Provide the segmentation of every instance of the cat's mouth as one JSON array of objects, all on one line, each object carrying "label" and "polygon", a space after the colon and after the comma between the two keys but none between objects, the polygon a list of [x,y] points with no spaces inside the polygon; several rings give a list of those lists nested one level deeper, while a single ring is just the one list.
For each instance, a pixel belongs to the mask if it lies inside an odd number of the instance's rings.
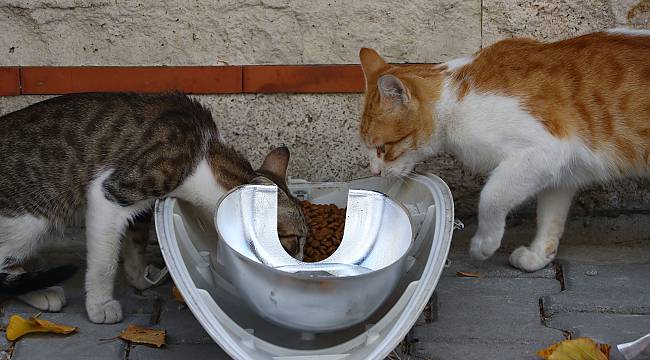
[{"label": "cat's mouth", "polygon": [[408,164],[403,165],[395,166],[385,168],[382,170],[380,176],[385,177],[398,177],[405,176],[412,172],[416,166]]},{"label": "cat's mouth", "polygon": [[379,161],[379,163],[371,164],[370,169],[373,176],[390,177],[400,177],[405,176],[412,172],[415,168],[416,162],[409,158],[402,158],[391,161]]}]

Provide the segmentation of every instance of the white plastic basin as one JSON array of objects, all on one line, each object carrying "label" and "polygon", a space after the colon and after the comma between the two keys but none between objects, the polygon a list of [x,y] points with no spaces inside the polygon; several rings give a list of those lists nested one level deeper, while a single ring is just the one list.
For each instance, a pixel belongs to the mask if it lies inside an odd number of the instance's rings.
[{"label": "white plastic basin", "polygon": [[219,258],[217,234],[211,218],[202,219],[192,206],[172,198],[157,202],[155,210],[156,228],[161,249],[170,274],[192,312],[211,337],[234,359],[261,359],[294,360],[320,359],[327,360],[347,359],[352,360],[383,359],[397,346],[414,324],[436,287],[448,253],[453,229],[453,200],[447,185],[436,176],[428,174],[415,174],[407,178],[365,178],[346,183],[312,183],[301,181],[290,181],[290,189],[296,195],[314,203],[335,204],[340,207],[345,207],[349,188],[372,190],[386,194],[406,208],[413,223],[415,238],[407,256],[405,270],[387,299],[367,319],[356,325],[326,333],[305,332],[291,329],[268,320],[251,310],[229,278]]}]

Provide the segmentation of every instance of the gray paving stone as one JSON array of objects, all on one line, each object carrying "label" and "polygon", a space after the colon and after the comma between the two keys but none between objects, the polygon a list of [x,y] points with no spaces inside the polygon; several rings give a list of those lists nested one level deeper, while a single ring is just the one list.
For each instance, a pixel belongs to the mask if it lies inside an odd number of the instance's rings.
[{"label": "gray paving stone", "polygon": [[[130,286],[121,272],[116,276],[115,296],[122,304],[124,313],[128,317],[120,324],[114,325],[121,329],[129,323],[130,318],[137,317],[142,325],[152,326],[160,323],[169,326],[170,342],[191,343],[207,343],[212,341],[187,308],[181,309],[171,296],[171,285],[170,281],[160,287],[139,291]],[[77,228],[66,229],[66,235],[58,246],[47,249],[43,256],[51,266],[67,263],[72,263],[77,265],[81,268],[74,277],[61,284],[66,292],[67,304],[60,313],[43,315],[66,318],[67,314],[73,315],[72,319],[79,319],[79,326],[98,326],[88,322],[85,310],[85,295],[83,290],[85,267],[85,250],[83,246],[83,231]],[[37,310],[19,301],[10,299],[3,302],[2,306],[5,314],[23,313],[28,316],[37,313]],[[162,315],[168,315],[168,320],[161,320]],[[0,350],[5,345],[0,341]],[[100,325],[101,329],[107,328]]]},{"label": "gray paving stone", "polygon": [[590,313],[561,313],[554,316],[547,321],[547,325],[557,329],[567,330],[571,332],[573,337],[589,337],[601,343],[605,343],[613,345],[633,341],[641,337],[650,332],[650,315],[634,315],[612,314]]},{"label": "gray paving stone", "polygon": [[215,343],[196,319],[187,306],[173,299],[171,289],[173,284],[170,280],[164,284],[157,287],[145,290],[142,294],[149,297],[156,297],[160,299],[160,310],[157,322],[161,327],[167,329],[167,344],[210,344]]},{"label": "gray paving stone", "polygon": [[539,350],[545,347],[543,346],[528,344],[487,344],[465,343],[460,342],[456,343],[440,342],[428,342],[424,343],[419,343],[416,347],[417,354],[427,354],[421,357],[428,360],[448,360],[452,359],[475,360],[497,359],[502,360],[527,360],[540,359],[534,354]]},{"label": "gray paving stone", "polygon": [[161,314],[160,327],[167,329],[167,342],[170,344],[213,344],[214,342],[196,319],[188,308],[180,309],[172,309],[166,308]]},{"label": "gray paving stone", "polygon": [[[0,331],[0,359],[3,359],[2,354],[2,352],[9,348],[10,343],[7,341],[5,332],[4,330],[2,331]],[[4,323],[3,325],[3,329],[4,329]]]},{"label": "gray paving stone", "polygon": [[455,277],[457,272],[466,272],[479,274],[485,278],[538,278],[555,279],[555,270],[553,265],[532,273],[522,271],[511,266],[508,261],[508,255],[503,253],[497,253],[487,261],[480,261],[471,259],[465,251],[452,251],[449,256],[449,266],[444,269],[443,276]]},{"label": "gray paving stone", "polygon": [[171,345],[160,348],[153,348],[139,345],[131,347],[128,360],[162,360],[193,359],[229,360],[231,359],[218,345],[214,344],[193,344]]},{"label": "gray paving stone", "polygon": [[[647,215],[634,214],[615,216],[576,216],[568,219],[563,237],[560,243],[558,258],[562,258],[582,262],[593,262],[599,264],[641,262],[640,259],[647,259],[650,252],[650,238],[648,234],[650,230],[650,222]],[[507,227],[503,238],[502,245],[497,254],[508,254],[519,246],[528,246],[535,236],[536,226],[534,212],[529,216],[515,217]],[[476,219],[467,219],[465,230],[454,231],[451,255],[459,251],[466,255],[469,250],[470,242],[477,228]],[[574,210],[577,210],[577,204],[574,204]],[[484,262],[492,262],[491,258]]]},{"label": "gray paving stone", "polygon": [[[60,248],[49,251],[43,255],[49,266],[56,266],[64,264],[75,264],[80,268],[73,277],[60,284],[64,288],[67,302],[66,306],[62,309],[61,313],[85,313],[85,294],[84,290],[85,266],[85,249],[80,249],[78,244],[75,246],[67,246],[63,252]],[[151,314],[155,309],[155,304],[156,296],[144,295],[139,291],[129,285],[121,270],[116,277],[114,295],[116,299],[120,300],[124,313],[143,314]],[[29,306],[17,300],[10,299],[2,303],[6,313],[31,312],[36,310]]]},{"label": "gray paving stone", "polygon": [[[101,340],[116,338],[122,330],[126,328],[128,324],[148,325],[149,316],[141,315],[129,315],[120,324],[100,325],[91,323],[81,314],[60,313],[56,314],[42,314],[44,319],[58,323],[78,327],[77,332],[69,335],[49,334],[30,334],[16,341],[16,349],[12,360],[22,360],[45,359],[51,360],[88,359],[123,359],[126,343],[118,339],[112,340]],[[19,314],[25,318],[32,314]]]},{"label": "gray paving stone", "polygon": [[[492,258],[484,262],[471,261],[467,255],[467,244],[473,232],[467,230],[454,236],[454,243],[450,254],[451,264],[444,272],[438,287],[438,320],[432,323],[419,322],[413,333],[419,341],[414,344],[416,359],[534,359],[537,350],[563,339],[562,329],[570,330],[577,336],[589,336],[607,343],[627,341],[644,331],[644,323],[650,323],[648,312],[638,316],[630,315],[622,310],[641,309],[650,302],[646,296],[650,290],[649,242],[644,240],[640,247],[637,240],[640,230],[629,236],[622,233],[626,226],[618,230],[610,229],[615,223],[600,226],[600,222],[588,226],[579,224],[572,230],[570,225],[558,255],[563,264],[567,290],[561,292],[552,266],[530,274],[511,268],[507,261],[509,253],[516,246],[530,241],[535,227],[527,223],[509,230],[503,248]],[[122,275],[117,275],[116,296],[122,301],[127,318],[120,324],[105,326],[88,323],[84,308],[83,285],[85,254],[83,247],[83,232],[76,228],[66,232],[62,247],[50,248],[45,256],[51,264],[76,263],[81,266],[80,273],[64,284],[69,305],[59,314],[42,314],[45,318],[81,327],[79,333],[68,337],[52,335],[32,335],[18,341],[14,359],[124,359],[126,347],[121,341],[101,342],[97,339],[114,337],[130,323],[167,329],[167,345],[161,349],[131,345],[128,359],[182,359],[188,357],[230,359],[210,338],[186,307],[181,306],[171,298],[171,282],[142,292],[131,289]],[[27,306],[11,301],[5,304],[5,314],[20,313],[31,316],[37,311]],[[539,313],[539,300],[543,298],[549,328],[542,325]],[[457,271],[480,273],[482,278],[460,278],[455,276]],[[7,344],[0,332],[0,352]],[[610,230],[599,235],[601,228]],[[596,269],[596,275],[585,274]]]},{"label": "gray paving stone", "polygon": [[[416,325],[413,331],[414,337],[418,339],[419,355],[426,357],[436,355],[427,351],[436,349],[435,344],[466,345],[470,347],[458,351],[474,351],[471,349],[481,349],[480,344],[509,344],[520,350],[531,350],[564,339],[561,331],[548,328],[542,324],[539,312],[539,298],[543,295],[560,292],[559,282],[550,279],[528,278],[455,278],[443,277],[436,290],[439,298],[438,319],[434,323]],[[454,357],[450,356],[445,358],[464,358],[460,353]],[[453,351],[453,347],[448,347],[449,351]]]},{"label": "gray paving stone", "polygon": [[543,299],[544,315],[550,317],[561,312],[581,312],[631,314],[650,314],[650,263],[642,264],[619,264],[605,265],[583,264],[573,262],[568,264],[563,264],[563,268],[566,290],[558,294],[547,295]]},{"label": "gray paving stone", "polygon": [[640,242],[642,243],[632,241],[628,242],[622,240],[621,242],[613,241],[609,244],[605,245],[580,245],[566,244],[564,247],[561,243],[558,254],[558,259],[567,263],[577,263],[597,265],[636,264],[648,262],[650,258],[650,241]]},{"label": "gray paving stone", "polygon": [[[129,286],[124,282],[118,280],[114,294],[115,298],[121,302],[124,313],[133,314],[151,314],[155,309],[155,298],[140,295],[140,292]],[[85,294],[83,284],[83,274],[79,273],[72,278],[61,284],[65,291],[66,299],[66,305],[61,311],[61,313],[74,313],[85,314]],[[39,311],[24,303],[14,299],[9,299],[3,304],[5,313],[16,313],[23,312],[28,313],[32,312],[34,313]]]},{"label": "gray paving stone", "polygon": [[76,344],[72,346],[68,345],[64,347],[54,346],[48,343],[42,343],[38,344],[18,342],[16,346],[11,360],[32,360],[37,359],[60,360],[80,359],[107,360],[123,360],[125,351],[125,344],[119,344],[119,347],[96,343],[88,346],[87,348],[81,344]]}]

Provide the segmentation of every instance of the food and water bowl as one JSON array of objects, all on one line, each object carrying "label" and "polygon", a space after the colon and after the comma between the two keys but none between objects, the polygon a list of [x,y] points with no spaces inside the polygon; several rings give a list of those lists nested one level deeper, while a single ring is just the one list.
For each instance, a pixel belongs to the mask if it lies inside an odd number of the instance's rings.
[{"label": "food and water bowl", "polygon": [[404,178],[375,177],[343,182],[312,183],[299,180],[291,180],[289,187],[295,196],[316,204],[331,204],[347,209],[343,237],[339,246],[330,257],[315,263],[302,262],[288,255],[280,244],[277,232],[277,187],[261,185],[246,185],[238,187],[223,196],[212,219],[206,219],[190,204],[171,198],[156,203],[156,227],[162,252],[169,271],[190,309],[211,337],[233,358],[290,360],[313,359],[381,359],[391,352],[411,328],[431,296],[444,267],[454,226],[453,201],[447,185],[435,175],[416,173]]}]

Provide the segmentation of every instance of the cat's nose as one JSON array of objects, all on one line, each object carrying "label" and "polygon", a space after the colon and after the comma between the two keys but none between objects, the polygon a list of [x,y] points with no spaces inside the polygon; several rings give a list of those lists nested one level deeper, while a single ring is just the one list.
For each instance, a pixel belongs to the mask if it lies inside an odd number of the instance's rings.
[{"label": "cat's nose", "polygon": [[381,170],[371,170],[372,175],[375,176],[380,176],[381,174]]}]

